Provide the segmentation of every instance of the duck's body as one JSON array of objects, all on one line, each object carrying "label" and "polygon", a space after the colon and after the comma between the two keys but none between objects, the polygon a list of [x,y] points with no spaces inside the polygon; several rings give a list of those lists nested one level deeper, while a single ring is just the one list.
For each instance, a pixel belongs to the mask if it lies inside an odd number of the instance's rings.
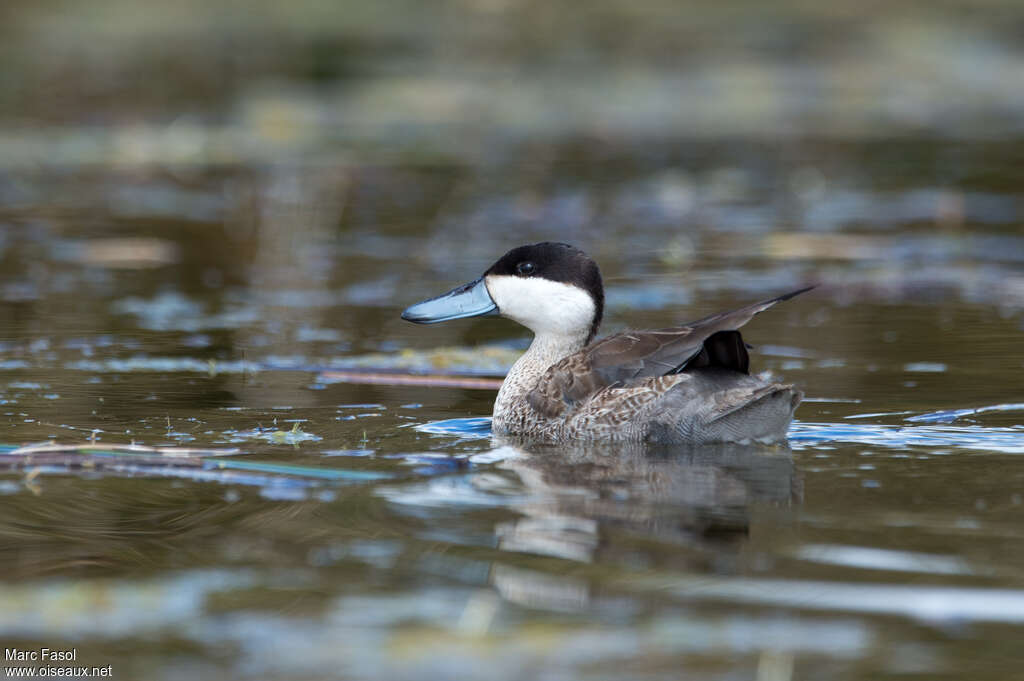
[{"label": "duck's body", "polygon": [[[578,402],[552,400],[548,395],[555,392],[554,366],[545,367],[524,355],[528,363],[517,362],[503,384],[494,406],[492,428],[495,433],[524,436],[545,441],[584,440],[674,442],[701,444],[720,442],[775,442],[784,440],[794,411],[803,395],[792,386],[766,382],[748,375],[717,367],[706,368],[603,386]],[[551,404],[554,408],[548,412],[540,405]]]},{"label": "duck's body", "polygon": [[596,264],[582,252],[567,245],[544,242],[511,250],[478,280],[439,297],[412,306],[402,314],[405,319],[424,324],[497,311],[535,331],[533,343],[507,374],[494,404],[493,432],[546,441],[595,440],[677,442],[692,444],[753,441],[772,442],[783,440],[795,409],[803,395],[794,386],[768,382],[749,375],[747,350],[737,329],[761,311],[806,289],[676,327],[653,331],[629,331],[591,342],[603,314],[603,288]]}]

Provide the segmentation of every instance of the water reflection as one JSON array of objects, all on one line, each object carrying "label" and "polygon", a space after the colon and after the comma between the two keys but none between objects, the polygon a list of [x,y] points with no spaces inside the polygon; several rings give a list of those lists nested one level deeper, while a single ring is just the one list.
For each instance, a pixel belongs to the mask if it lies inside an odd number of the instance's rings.
[{"label": "water reflection", "polygon": [[[546,445],[502,437],[495,439],[505,457],[496,467],[515,474],[524,490],[511,505],[522,517],[497,523],[494,530],[499,550],[575,561],[617,564],[634,569],[661,568],[731,574],[737,570],[735,558],[749,533],[751,507],[757,503],[787,506],[802,503],[802,485],[788,447],[724,445],[697,448],[654,446],[639,444],[576,443],[564,445]],[[503,565],[499,559],[491,573],[491,583],[505,599],[527,606],[558,610],[575,610],[587,605],[587,584],[579,580]],[[666,545],[676,546],[677,551],[665,552]]]}]

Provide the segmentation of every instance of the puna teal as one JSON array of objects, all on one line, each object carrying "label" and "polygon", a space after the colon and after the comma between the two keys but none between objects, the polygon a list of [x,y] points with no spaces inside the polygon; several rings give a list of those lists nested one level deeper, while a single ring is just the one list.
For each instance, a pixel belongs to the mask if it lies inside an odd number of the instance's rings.
[{"label": "puna teal", "polygon": [[410,306],[401,316],[408,321],[425,324],[495,313],[521,323],[535,334],[530,347],[511,368],[500,389],[494,405],[492,429],[495,433],[553,442],[588,440],[672,442],[695,444],[719,442],[782,441],[803,394],[792,385],[770,382],[750,375],[748,350],[738,330],[758,313],[803,292],[809,287],[671,328],[623,332],[594,341],[603,314],[604,290],[597,264],[580,250],[563,243],[544,242],[518,247],[505,254],[478,279],[445,294]]}]

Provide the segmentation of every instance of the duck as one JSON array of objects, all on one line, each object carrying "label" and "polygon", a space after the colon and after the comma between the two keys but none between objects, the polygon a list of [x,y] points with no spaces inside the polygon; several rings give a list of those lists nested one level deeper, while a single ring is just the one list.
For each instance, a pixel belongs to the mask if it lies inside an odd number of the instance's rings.
[{"label": "duck", "polygon": [[794,386],[751,375],[748,348],[738,330],[759,313],[815,287],[809,286],[748,305],[669,328],[625,331],[595,340],[604,312],[604,288],[598,264],[583,251],[566,243],[542,242],[511,248],[477,279],[406,308],[400,317],[415,324],[431,324],[484,315],[501,315],[533,331],[533,341],[507,373],[496,396],[492,417],[492,433],[543,443],[587,441],[640,442],[699,445],[718,443],[784,443],[790,422],[804,394]]}]

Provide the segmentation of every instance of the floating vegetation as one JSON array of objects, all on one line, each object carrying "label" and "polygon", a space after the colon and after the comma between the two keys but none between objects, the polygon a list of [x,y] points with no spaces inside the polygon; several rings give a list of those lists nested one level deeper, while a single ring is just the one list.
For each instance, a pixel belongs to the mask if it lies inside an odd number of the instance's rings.
[{"label": "floating vegetation", "polygon": [[239,449],[216,449],[169,447],[156,447],[132,444],[128,445],[104,444],[62,444],[54,442],[19,446],[9,445],[0,445],[0,464],[13,467],[48,461],[53,457],[80,456],[82,461],[89,457],[121,457],[120,461],[162,462],[168,459],[185,460],[196,460],[206,457],[229,456],[241,453]]},{"label": "floating vegetation", "polygon": [[232,430],[224,431],[227,441],[234,443],[256,440],[264,441],[273,444],[297,445],[304,442],[314,442],[322,440],[322,437],[302,430],[297,421],[290,430],[283,430],[276,427],[257,427],[252,429],[239,431]]},{"label": "floating vegetation", "polygon": [[393,477],[391,473],[380,471],[347,470],[282,464],[277,463],[242,460],[232,460],[230,461],[220,461],[209,464],[210,468],[222,470],[249,471],[268,474],[275,474],[305,478],[313,478],[321,480],[348,481],[368,481],[389,479]]},{"label": "floating vegetation", "polygon": [[388,479],[394,475],[383,471],[368,471],[304,466],[229,458],[242,454],[241,450],[106,444],[62,444],[50,442],[24,446],[0,445],[0,471],[25,470],[33,480],[40,474],[100,473],[127,476],[172,477],[203,481],[277,488],[287,487],[301,489],[327,481],[338,482],[358,482]]},{"label": "floating vegetation", "polygon": [[408,374],[374,371],[346,371],[332,370],[320,374],[317,380],[322,383],[345,383],[408,386],[443,388],[457,388],[496,391],[500,388],[503,379],[476,377],[464,377],[433,374],[433,375]]}]

